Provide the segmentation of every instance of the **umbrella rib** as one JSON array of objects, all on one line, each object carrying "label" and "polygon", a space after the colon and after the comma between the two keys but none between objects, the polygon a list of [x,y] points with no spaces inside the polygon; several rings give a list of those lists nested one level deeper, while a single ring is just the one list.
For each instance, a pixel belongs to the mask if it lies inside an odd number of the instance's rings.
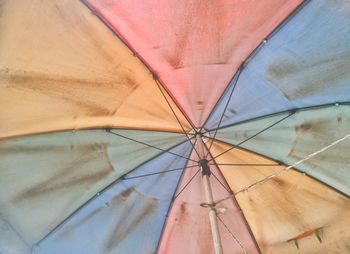
[{"label": "umbrella rib", "polygon": [[218,220],[222,223],[225,228],[229,233],[236,243],[238,244],[245,254],[247,254],[248,253],[244,246],[243,245],[239,240],[228,227],[218,215],[217,216]]},{"label": "umbrella rib", "polygon": [[[293,111],[299,112],[300,111],[316,109],[321,108],[325,108],[335,106],[350,105],[350,101],[339,101],[341,102],[337,102],[322,104],[310,106],[301,107],[297,108],[293,108],[276,112],[274,113],[267,114],[260,116],[255,117],[230,124],[216,128],[206,130],[205,134],[206,133],[213,131],[217,129],[224,129],[242,124],[271,117],[280,115],[288,112]],[[211,138],[207,136],[206,136],[204,137]]]},{"label": "umbrella rib", "polygon": [[[232,191],[226,187],[214,173],[212,170],[211,173],[214,177],[222,186],[228,193],[232,194]],[[210,165],[215,165],[213,164],[212,164]]]},{"label": "umbrella rib", "polygon": [[227,163],[229,164],[224,163],[220,164],[220,163],[218,164],[208,164],[210,165],[227,166],[234,166],[247,167],[251,166],[258,167],[270,166],[268,167],[275,166],[281,166],[281,164],[258,164],[244,163],[240,164],[242,163],[232,163],[234,164]]},{"label": "umbrella rib", "polygon": [[122,178],[122,180],[128,180],[138,178],[150,176],[166,173],[171,172],[182,170],[186,169],[187,168],[197,167],[197,165],[192,165],[194,166],[188,166],[180,168],[178,168],[167,170],[156,172],[140,175],[127,177]]},{"label": "umbrella rib", "polygon": [[134,138],[127,137],[123,135],[116,133],[109,129],[106,129],[106,132],[126,139],[143,145],[156,149],[160,151],[174,155],[191,161],[196,162],[196,161],[184,156],[171,152],[168,150],[162,149],[158,147],[148,144],[144,142],[133,139]]},{"label": "umbrella rib", "polygon": [[296,111],[291,111],[288,115],[277,121],[260,131],[258,132],[246,139],[236,145],[234,145],[230,148],[223,152],[217,155],[210,160],[208,161],[213,161],[215,159],[232,150],[236,148],[250,140],[262,133],[266,131],[279,123],[285,120],[291,116],[295,114]]},{"label": "umbrella rib", "polygon": [[173,203],[180,195],[189,185],[194,179],[200,171],[200,167],[196,172],[186,184],[179,192],[178,194],[174,196]]},{"label": "umbrella rib", "polygon": [[199,154],[191,140],[188,136],[186,131],[181,123],[181,122],[175,112],[175,111],[171,105],[168,99],[165,95],[163,90],[162,90],[160,82],[156,78],[154,79],[160,91],[167,103],[172,112],[180,126],[184,134],[188,140],[191,144],[199,159]]},{"label": "umbrella rib", "polygon": [[219,128],[225,115],[225,113],[230,102],[233,94],[237,85],[240,75],[243,69],[244,64],[241,64],[237,73],[238,74],[234,76],[233,79],[236,77],[233,87],[231,91],[228,99],[224,108],[223,112],[221,116],[217,127],[214,133],[213,137],[209,146],[208,151],[205,157],[206,158],[207,158],[209,154],[215,138],[217,134]]}]

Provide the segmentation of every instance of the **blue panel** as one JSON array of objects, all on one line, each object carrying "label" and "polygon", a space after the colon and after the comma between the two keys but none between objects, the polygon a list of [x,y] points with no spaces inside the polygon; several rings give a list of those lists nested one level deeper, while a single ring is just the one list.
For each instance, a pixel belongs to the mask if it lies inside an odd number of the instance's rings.
[{"label": "blue panel", "polygon": [[[289,109],[306,107],[350,100],[350,5],[348,0],[317,0],[309,3],[266,43],[247,65],[240,77],[221,126],[225,126],[231,124],[269,114],[284,111]],[[233,85],[225,94],[206,124],[206,129],[216,128],[223,111]]]},{"label": "blue panel", "polygon": [[[34,253],[57,254],[70,254],[115,253],[140,254],[155,253],[159,241],[166,216],[170,204],[181,175],[183,171],[179,170],[160,174],[119,181],[109,189],[84,207],[56,231],[34,248]],[[165,153],[149,162],[124,177],[127,178],[171,169],[185,167],[187,160]],[[191,151],[191,146],[188,142],[173,149],[172,152],[188,157]]]}]

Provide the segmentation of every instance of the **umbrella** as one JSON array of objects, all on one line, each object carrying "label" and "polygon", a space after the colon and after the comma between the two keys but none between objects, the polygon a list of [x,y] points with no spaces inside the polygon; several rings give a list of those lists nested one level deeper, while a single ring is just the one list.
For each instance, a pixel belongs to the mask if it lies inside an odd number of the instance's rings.
[{"label": "umbrella", "polygon": [[350,253],[350,229],[350,157],[348,152],[350,147],[350,3],[346,0],[262,0],[175,1],[97,0],[9,0],[0,3],[0,253],[88,254],[93,253],[250,253]]}]

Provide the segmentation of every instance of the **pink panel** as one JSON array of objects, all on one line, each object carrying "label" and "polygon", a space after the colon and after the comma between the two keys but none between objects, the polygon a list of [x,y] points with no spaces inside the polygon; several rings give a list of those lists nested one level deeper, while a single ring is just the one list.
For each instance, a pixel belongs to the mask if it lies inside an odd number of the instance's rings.
[{"label": "pink panel", "polygon": [[[205,196],[200,172],[185,190],[179,196],[175,201],[171,210],[164,233],[162,237],[159,252],[160,254],[199,253],[214,253],[213,245],[207,208],[200,207],[200,203],[205,202]],[[258,252],[246,226],[243,218],[239,210],[233,200],[229,200],[220,205],[221,210],[226,210],[219,215],[233,233],[240,241],[249,254],[259,253]],[[242,253],[242,249],[233,239],[223,226],[219,221],[219,227],[223,245],[224,253]],[[213,190],[214,199],[219,199],[229,196],[228,192],[212,175],[210,178]],[[199,168],[187,168],[178,190],[182,189],[184,185],[188,183],[191,178]],[[212,166],[211,169],[221,182],[225,183],[219,170]],[[192,158],[197,159],[197,157],[192,154]],[[191,166],[195,163],[189,163]]]},{"label": "pink panel", "polygon": [[132,0],[85,0],[120,34],[151,67],[165,84],[167,88],[197,127],[202,126],[207,117],[238,67],[254,48],[299,4],[302,0],[247,0],[243,1],[231,0],[204,1],[200,0],[177,1],[169,0],[150,0],[146,1]]}]

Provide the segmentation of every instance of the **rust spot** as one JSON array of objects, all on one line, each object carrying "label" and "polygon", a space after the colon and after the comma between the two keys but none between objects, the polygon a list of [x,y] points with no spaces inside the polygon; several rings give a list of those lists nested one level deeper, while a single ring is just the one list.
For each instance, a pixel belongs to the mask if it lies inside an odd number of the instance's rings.
[{"label": "rust spot", "polygon": [[232,108],[229,108],[228,111],[232,114],[237,114],[237,111]]},{"label": "rust spot", "polygon": [[166,57],[166,59],[171,66],[175,69],[179,69],[184,67],[184,60],[186,49],[188,42],[188,35],[185,29],[182,33],[176,34],[176,38],[175,43],[171,50]]},{"label": "rust spot", "polygon": [[280,178],[278,178],[274,177],[276,178],[271,178],[272,182],[273,182],[279,186],[280,187],[284,187],[288,186],[288,183],[282,179]]},{"label": "rust spot", "polygon": [[186,213],[186,204],[183,202],[180,206],[180,211],[182,214]]},{"label": "rust spot", "polygon": [[318,228],[306,231],[294,237],[287,240],[287,242],[291,241],[298,240],[308,237],[308,236],[316,234],[316,232],[322,229],[322,227],[320,227]]},{"label": "rust spot", "polygon": [[133,191],[134,193],[135,189],[136,188],[132,187],[126,189],[120,193],[120,197],[122,197],[122,199],[125,199],[129,197],[132,193]]},{"label": "rust spot", "polygon": [[313,125],[310,123],[303,123],[305,124],[301,124],[301,125],[296,127],[297,132],[298,131],[300,130],[302,131],[306,131],[311,130]]}]

